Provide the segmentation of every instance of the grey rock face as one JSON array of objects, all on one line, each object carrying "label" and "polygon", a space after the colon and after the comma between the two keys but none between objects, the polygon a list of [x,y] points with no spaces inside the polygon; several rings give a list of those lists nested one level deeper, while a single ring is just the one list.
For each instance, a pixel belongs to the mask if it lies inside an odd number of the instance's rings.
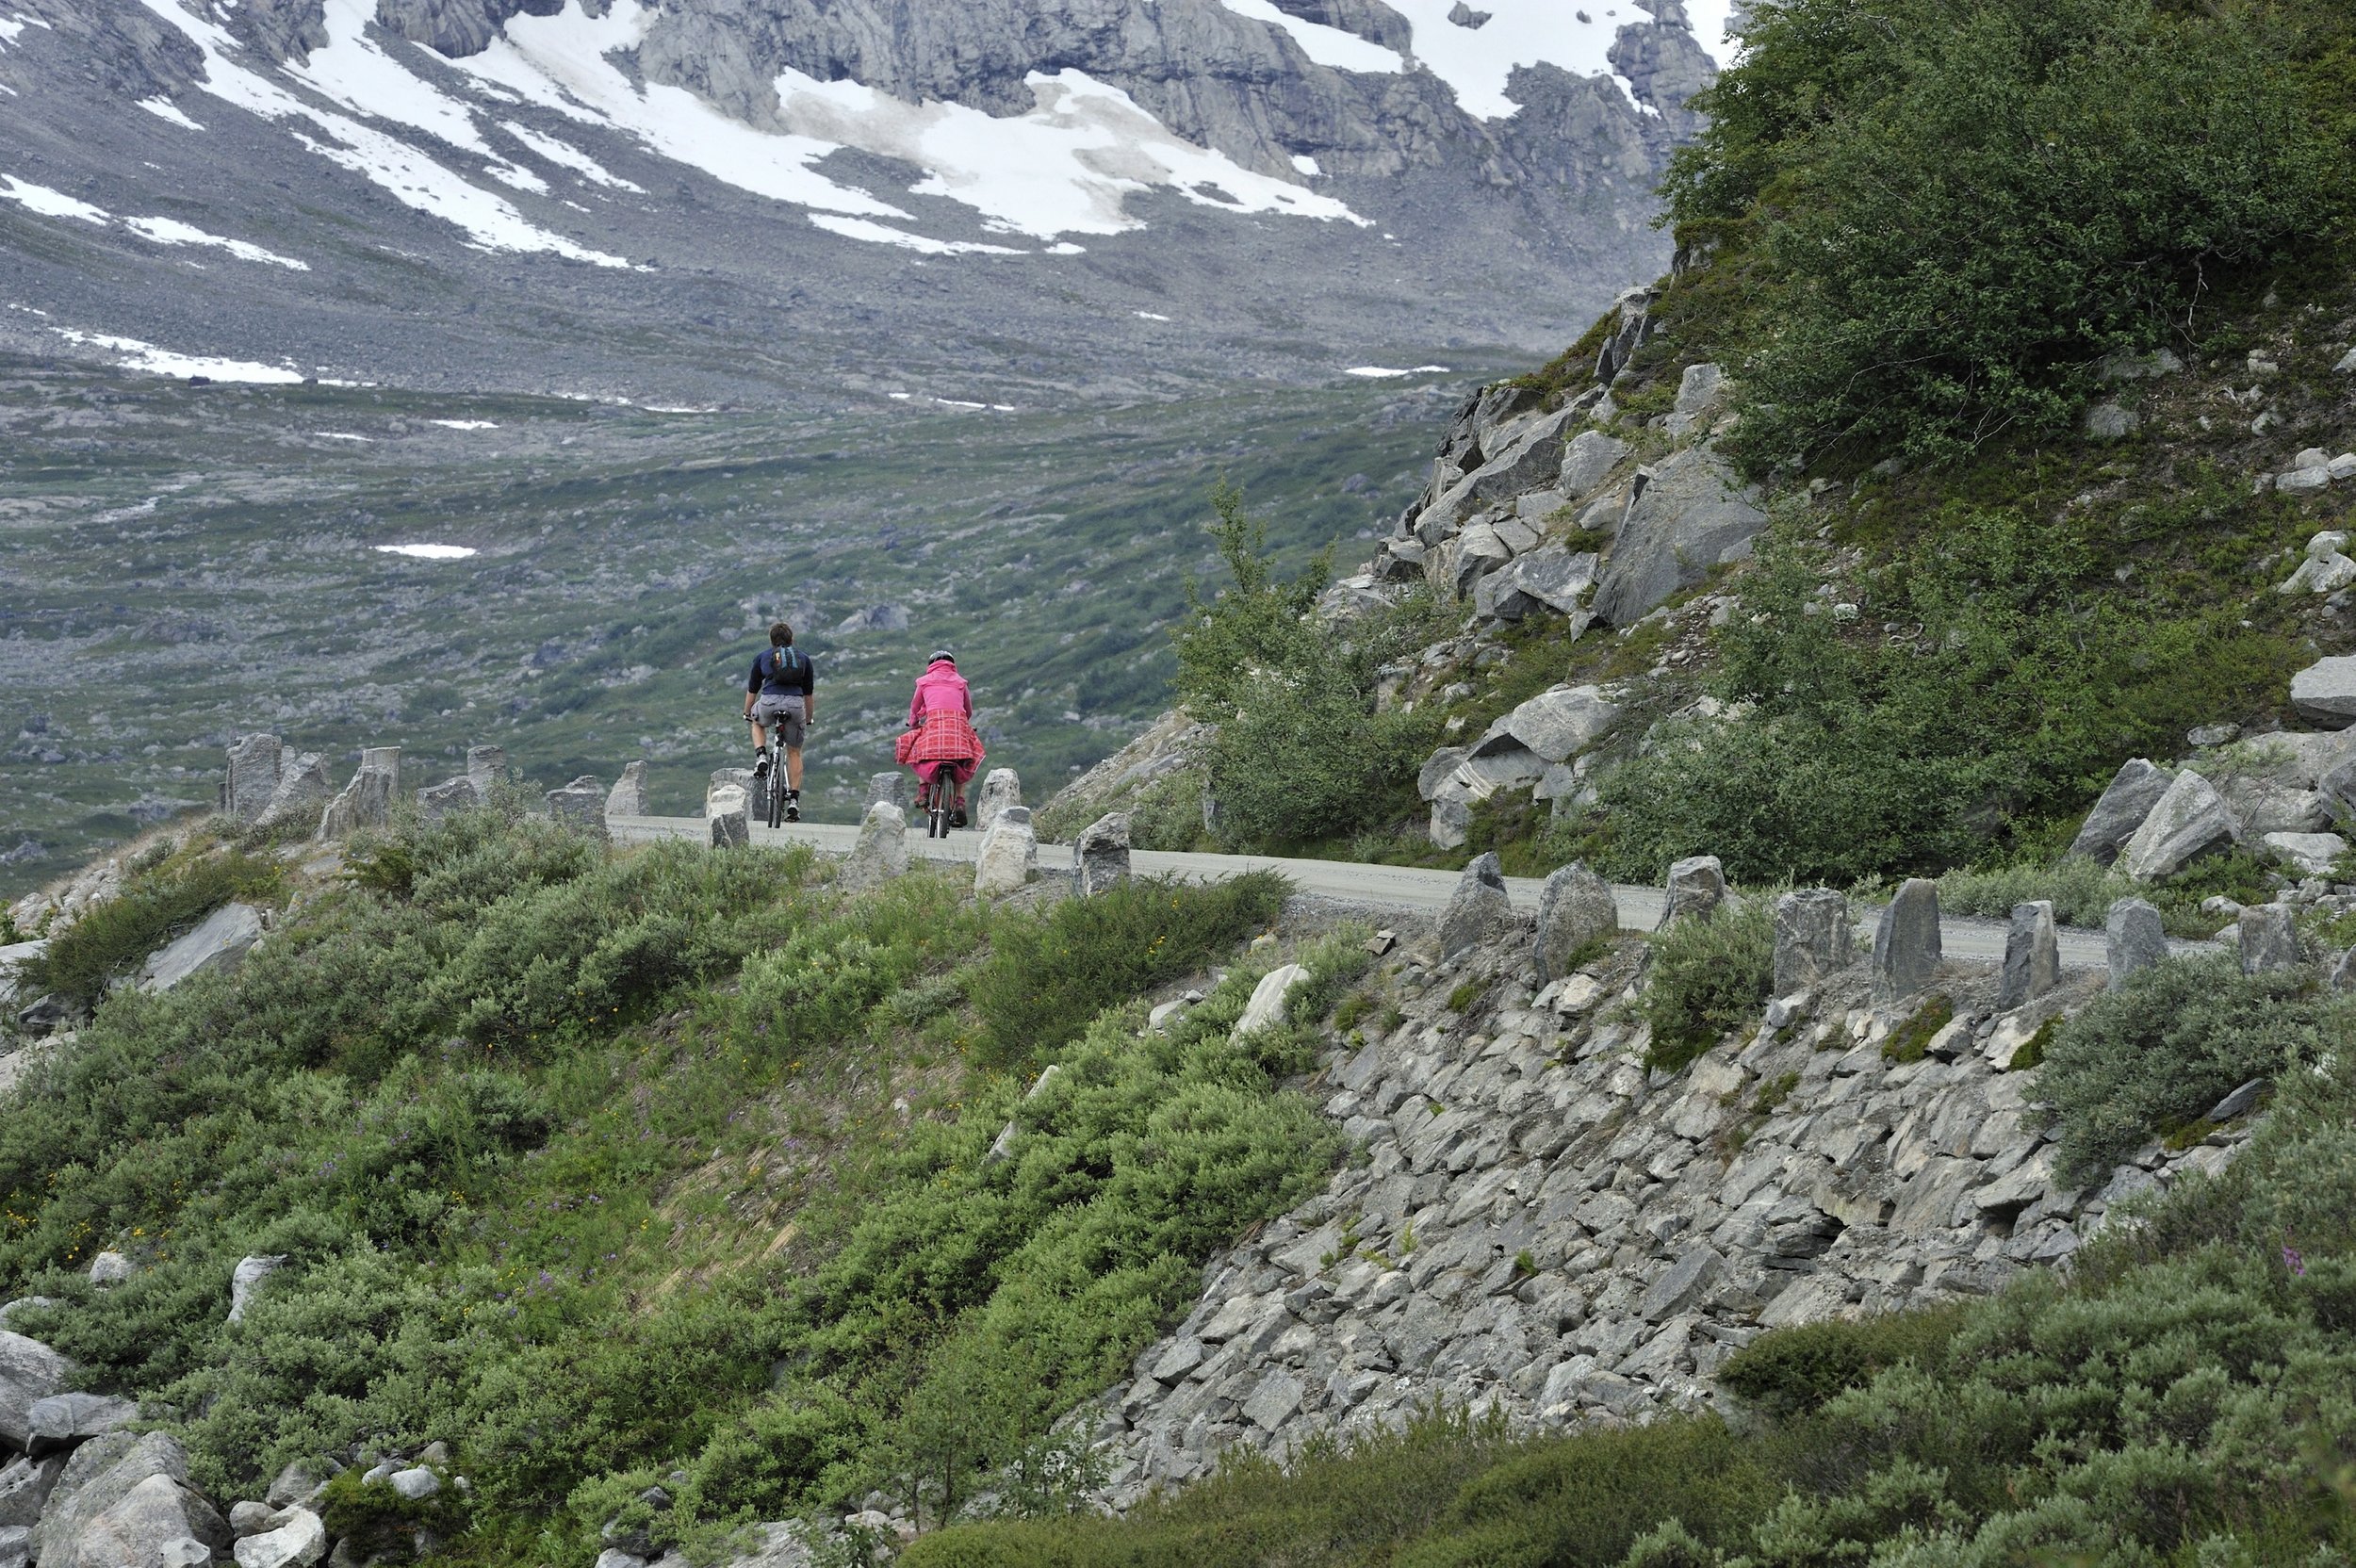
[{"label": "grey rock face", "polygon": [[647,792],[647,763],[643,760],[633,760],[626,765],[620,776],[608,793],[604,807],[605,816],[645,816],[650,814]]},{"label": "grey rock face", "polygon": [[1447,959],[1497,938],[1513,927],[1514,918],[1497,855],[1489,851],[1475,858],[1466,868],[1441,921],[1439,937],[1442,958]]},{"label": "grey rock face", "polygon": [[1610,883],[1583,863],[1575,862],[1552,872],[1543,885],[1539,903],[1536,951],[1542,979],[1557,979],[1569,972],[1573,957],[1593,943],[1616,939],[1620,928],[1618,907]]},{"label": "grey rock face", "polygon": [[868,807],[853,848],[843,863],[839,879],[844,888],[856,890],[875,888],[908,872],[907,818],[900,806],[881,800]]},{"label": "grey rock face", "polygon": [[2298,712],[2327,728],[2345,728],[2356,722],[2356,656],[2327,657],[2295,674],[2291,683],[2291,700]]},{"label": "grey rock face", "polygon": [[551,818],[599,839],[606,837],[605,815],[606,788],[593,776],[583,776],[560,788],[547,792],[545,797]]},{"label": "grey rock face", "polygon": [[1628,444],[1596,430],[1585,430],[1574,436],[1565,448],[1557,485],[1573,502],[1585,499],[1597,489],[1629,450]]},{"label": "grey rock face", "polygon": [[2301,876],[2329,876],[2348,851],[2348,841],[2336,832],[2278,832],[2264,833],[2263,841],[2271,855]]},{"label": "grey rock face", "polygon": [[1028,882],[1038,864],[1038,842],[1029,809],[1019,806],[1002,806],[982,834],[976,859],[974,890],[977,896],[997,897],[1018,891]]},{"label": "grey rock face", "polygon": [[1832,889],[1810,889],[1790,891],[1777,898],[1773,913],[1775,938],[1773,988],[1776,997],[1787,997],[1820,985],[1824,978],[1852,963],[1853,922],[1847,895]]},{"label": "grey rock face", "polygon": [[[77,1546],[91,1525],[141,1484],[157,1478],[180,1486],[188,1481],[187,1457],[179,1443],[166,1433],[152,1432],[134,1437],[118,1431],[90,1441],[74,1450],[43,1510],[32,1540],[33,1557],[44,1565],[74,1560]],[[225,1524],[215,1545],[217,1550],[228,1544]]]},{"label": "grey rock face", "polygon": [[222,790],[221,807],[223,814],[244,824],[258,821],[276,791],[283,758],[280,738],[267,733],[238,737],[228,749],[226,776]]},{"label": "grey rock face", "polygon": [[1505,620],[1519,620],[1542,607],[1570,617],[1582,614],[1581,602],[1595,580],[1599,559],[1594,552],[1572,553],[1564,545],[1549,543],[1520,556],[1479,582],[1475,591],[1475,612]]},{"label": "grey rock face", "polygon": [[2205,1119],[2215,1123],[2224,1123],[2248,1114],[2259,1104],[2271,1087],[2271,1080],[2261,1078],[2246,1082],[2232,1091],[2208,1112]]},{"label": "grey rock face", "polygon": [[139,1418],[139,1407],[134,1399],[79,1392],[55,1395],[34,1401],[28,1409],[28,1425],[35,1446],[59,1446],[76,1443],[112,1431]]},{"label": "grey rock face", "polygon": [[1648,1322],[1660,1322],[1693,1306],[1724,1275],[1726,1259],[1709,1246],[1696,1246],[1683,1252],[1673,1266],[1656,1279],[1636,1308],[1637,1315]]},{"label": "grey rock face", "polygon": [[1497,722],[1497,729],[1519,743],[1545,762],[1562,762],[1592,746],[1619,722],[1620,709],[1603,698],[1597,686],[1588,685],[1546,691],[1522,703]]},{"label": "grey rock face", "polygon": [[1683,438],[1725,402],[1728,387],[1721,367],[1710,362],[1685,367],[1672,410],[1663,425],[1672,438]]},{"label": "grey rock face", "polygon": [[2123,764],[2095,804],[2070,846],[2069,853],[2086,856],[2107,864],[2116,859],[2120,847],[2142,825],[2172,783],[2174,775],[2146,760],[2135,758]]},{"label": "grey rock face", "polygon": [[496,785],[505,781],[508,776],[508,762],[504,748],[497,745],[469,746],[466,755],[466,776],[476,787],[479,793],[485,797]]},{"label": "grey rock face", "polygon": [[321,810],[333,792],[322,758],[318,754],[282,755],[277,785],[256,822],[265,825],[309,819]]},{"label": "grey rock face", "polygon": [[2018,1008],[2056,988],[2061,979],[2058,937],[2051,901],[2033,901],[2015,906],[2011,913],[2002,968],[1997,1007],[2004,1012]]},{"label": "grey rock face", "polygon": [[1607,625],[1628,626],[1677,592],[1700,584],[1711,566],[1746,556],[1751,542],[1767,522],[1756,487],[1742,485],[1722,457],[1706,445],[1677,451],[1661,463],[1630,505],[1594,599],[1595,614]]},{"label": "grey rock face", "polygon": [[1073,846],[1076,890],[1080,896],[1093,896],[1130,877],[1131,845],[1130,819],[1127,813],[1116,811],[1099,819],[1078,836]]},{"label": "grey rock face", "polygon": [[373,747],[363,750],[359,768],[347,787],[324,808],[317,838],[323,842],[344,838],[360,829],[381,827],[386,824],[392,800],[398,794],[401,747]]},{"label": "grey rock face", "polygon": [[1910,878],[1904,882],[1881,915],[1877,925],[1873,960],[1873,992],[1876,1003],[1890,1004],[1919,993],[1930,984],[1942,958],[1937,883],[1926,878]]},{"label": "grey rock face", "polygon": [[261,911],[248,904],[233,903],[221,907],[194,928],[148,958],[138,981],[142,989],[160,992],[168,989],[199,973],[235,969],[264,934]]},{"label": "grey rock face", "polygon": [[241,1259],[233,1271],[231,1282],[231,1304],[226,1320],[233,1323],[242,1321],[253,1298],[265,1281],[283,1267],[287,1261],[286,1255],[250,1255]]},{"label": "grey rock face", "polygon": [[480,792],[470,778],[460,776],[419,790],[417,801],[420,814],[426,821],[435,821],[454,811],[471,808],[480,804]]},{"label": "grey rock face", "polygon": [[2110,984],[2115,989],[2135,972],[2166,960],[2169,953],[2160,912],[2143,899],[2126,898],[2114,902],[2105,920],[2106,954]]},{"label": "grey rock face", "polygon": [[1465,843],[1471,824],[1471,808],[1468,799],[1461,793],[1449,793],[1433,799],[1427,829],[1428,838],[1435,847],[1443,849],[1460,848]]},{"label": "grey rock face", "polygon": [[986,833],[1002,811],[1008,808],[1019,808],[1023,806],[1021,781],[1015,770],[1008,768],[991,769],[986,776],[974,802],[973,823],[978,829]]},{"label": "grey rock face", "polygon": [[[74,1538],[64,1560],[67,1568],[201,1568],[202,1562],[232,1546],[232,1537],[225,1523],[200,1494],[168,1475],[152,1475],[135,1484],[88,1524]],[[206,1558],[199,1559],[184,1548],[189,1542]]]},{"label": "grey rock face", "polygon": [[28,1527],[37,1523],[42,1509],[54,1490],[67,1463],[67,1456],[60,1454],[39,1457],[20,1456],[0,1469],[0,1527]]},{"label": "grey rock face", "polygon": [[2240,968],[2250,975],[2294,968],[2301,961],[2302,955],[2291,907],[2276,903],[2242,908],[2236,920]]},{"label": "grey rock face", "polygon": [[1689,917],[1710,917],[1726,896],[1726,888],[1721,860],[1715,856],[1696,856],[1678,860],[1670,866],[1666,880],[1666,895],[1659,925],[1661,929],[1677,920]]},{"label": "grey rock face", "polygon": [[2119,869],[2137,881],[2149,881],[2176,872],[2202,852],[2235,840],[2238,830],[2217,791],[2202,776],[2188,770],[2179,775],[2119,852]]},{"label": "grey rock face", "polygon": [[707,794],[706,814],[712,848],[746,848],[750,842],[750,794],[748,789],[730,783],[711,785]]}]

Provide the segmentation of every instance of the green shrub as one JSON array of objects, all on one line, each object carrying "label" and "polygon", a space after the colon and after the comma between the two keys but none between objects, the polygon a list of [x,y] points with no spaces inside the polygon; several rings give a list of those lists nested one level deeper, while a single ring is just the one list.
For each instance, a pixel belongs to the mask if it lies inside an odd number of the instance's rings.
[{"label": "green shrub", "polygon": [[1273,922],[1289,893],[1289,885],[1276,873],[1256,872],[1207,886],[1186,886],[1170,879],[1134,879],[1094,897],[1060,902],[1042,917],[1002,921],[992,931],[990,956],[972,975],[967,991],[982,1021],[972,1059],[992,1069],[1009,1069],[1046,1060],[1105,1006],[1195,971],[1210,958]]},{"label": "green shrub", "polygon": [[440,1475],[445,1484],[431,1496],[414,1500],[404,1497],[386,1481],[364,1482],[362,1469],[349,1468],[335,1476],[328,1484],[318,1511],[331,1537],[352,1542],[352,1551],[364,1560],[385,1554],[403,1559],[415,1553],[417,1533],[423,1530],[438,1540],[445,1540],[465,1528],[464,1495],[449,1485],[450,1475]]},{"label": "green shrub", "polygon": [[1947,1347],[1968,1319],[1963,1308],[1949,1308],[1873,1316],[1857,1322],[1832,1321],[1773,1331],[1738,1351],[1719,1369],[1718,1381],[1749,1403],[1778,1418],[1812,1412],[1841,1392],[1864,1386],[1884,1370],[1908,1361],[1931,1372],[1943,1368]]},{"label": "green shrub", "polygon": [[232,852],[188,858],[175,868],[153,866],[132,875],[123,893],[89,909],[42,954],[23,967],[18,989],[27,997],[51,992],[85,1005],[97,1002],[113,980],[126,973],[148,956],[233,900],[269,900],[282,881],[279,868],[272,863]]},{"label": "green shrub", "polygon": [[1924,1060],[1929,1041],[1953,1020],[1955,1011],[1951,998],[1941,994],[1930,997],[1902,1024],[1893,1030],[1884,1042],[1881,1054],[1885,1060],[1895,1066]]},{"label": "green shrub", "polygon": [[2344,1048],[2356,1029],[2356,998],[2320,995],[2313,972],[2299,971],[2244,976],[2231,955],[2176,957],[2139,972],[2061,1023],[2046,1048],[2035,1092],[2051,1105],[2066,1174],[2091,1179],[2155,1136],[2201,1115],[2232,1089],[2254,1077],[2274,1076]]},{"label": "green shrub", "polygon": [[2000,919],[2008,918],[2016,905],[2038,901],[2052,902],[2056,922],[2064,925],[2100,929],[2113,902],[2121,897],[2149,896],[2150,889],[2085,856],[2065,856],[2055,861],[2024,863],[1947,871],[1937,879],[1942,913]]},{"label": "green shrub", "polygon": [[1725,1036],[1747,1022],[1768,997],[1772,986],[1774,938],[1772,906],[1767,898],[1755,896],[1724,903],[1712,917],[1681,919],[1652,938],[1651,965],[1638,1008],[1652,1030],[1647,1067],[1677,1070],[1717,1044]]}]

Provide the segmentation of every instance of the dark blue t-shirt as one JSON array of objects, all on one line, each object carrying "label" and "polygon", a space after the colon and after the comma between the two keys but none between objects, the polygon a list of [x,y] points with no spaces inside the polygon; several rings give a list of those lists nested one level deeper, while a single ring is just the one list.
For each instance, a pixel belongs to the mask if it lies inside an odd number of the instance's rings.
[{"label": "dark blue t-shirt", "polygon": [[814,692],[814,665],[807,656],[790,647],[764,649],[754,661],[745,690],[767,696],[809,696]]}]

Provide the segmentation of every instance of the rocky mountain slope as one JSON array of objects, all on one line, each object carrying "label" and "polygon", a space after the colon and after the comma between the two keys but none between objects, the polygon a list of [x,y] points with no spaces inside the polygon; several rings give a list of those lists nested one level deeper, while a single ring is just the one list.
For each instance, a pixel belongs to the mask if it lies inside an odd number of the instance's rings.
[{"label": "rocky mountain slope", "polygon": [[1659,260],[1651,189],[1726,46],[1725,8],[1579,11],[1520,0],[1480,13],[1421,0],[1003,0],[969,6],[401,0],[264,0],[214,12],[172,0],[13,0],[0,15],[0,349],[236,380],[369,380],[429,387],[874,405],[911,388],[992,403],[1072,391],[1139,393],[1242,373],[1293,383],[1413,367],[1454,346],[1540,347]]}]

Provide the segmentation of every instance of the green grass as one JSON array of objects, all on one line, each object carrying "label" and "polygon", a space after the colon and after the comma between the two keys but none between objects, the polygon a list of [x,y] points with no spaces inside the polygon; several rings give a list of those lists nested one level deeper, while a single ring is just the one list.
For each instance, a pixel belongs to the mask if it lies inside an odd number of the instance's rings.
[{"label": "green grass", "polygon": [[233,900],[270,902],[278,892],[282,874],[276,864],[234,853],[221,856],[191,856],[135,868],[123,895],[89,910],[22,971],[18,989],[27,997],[52,992],[83,1007],[96,1001],[114,980],[124,976],[151,954]]},{"label": "green grass", "polygon": [[1881,1054],[1884,1059],[1893,1065],[1904,1065],[1922,1061],[1926,1055],[1928,1043],[1955,1018],[1953,1000],[1945,995],[1934,995],[1928,999],[1900,1025],[1892,1031],[1883,1044]]}]

